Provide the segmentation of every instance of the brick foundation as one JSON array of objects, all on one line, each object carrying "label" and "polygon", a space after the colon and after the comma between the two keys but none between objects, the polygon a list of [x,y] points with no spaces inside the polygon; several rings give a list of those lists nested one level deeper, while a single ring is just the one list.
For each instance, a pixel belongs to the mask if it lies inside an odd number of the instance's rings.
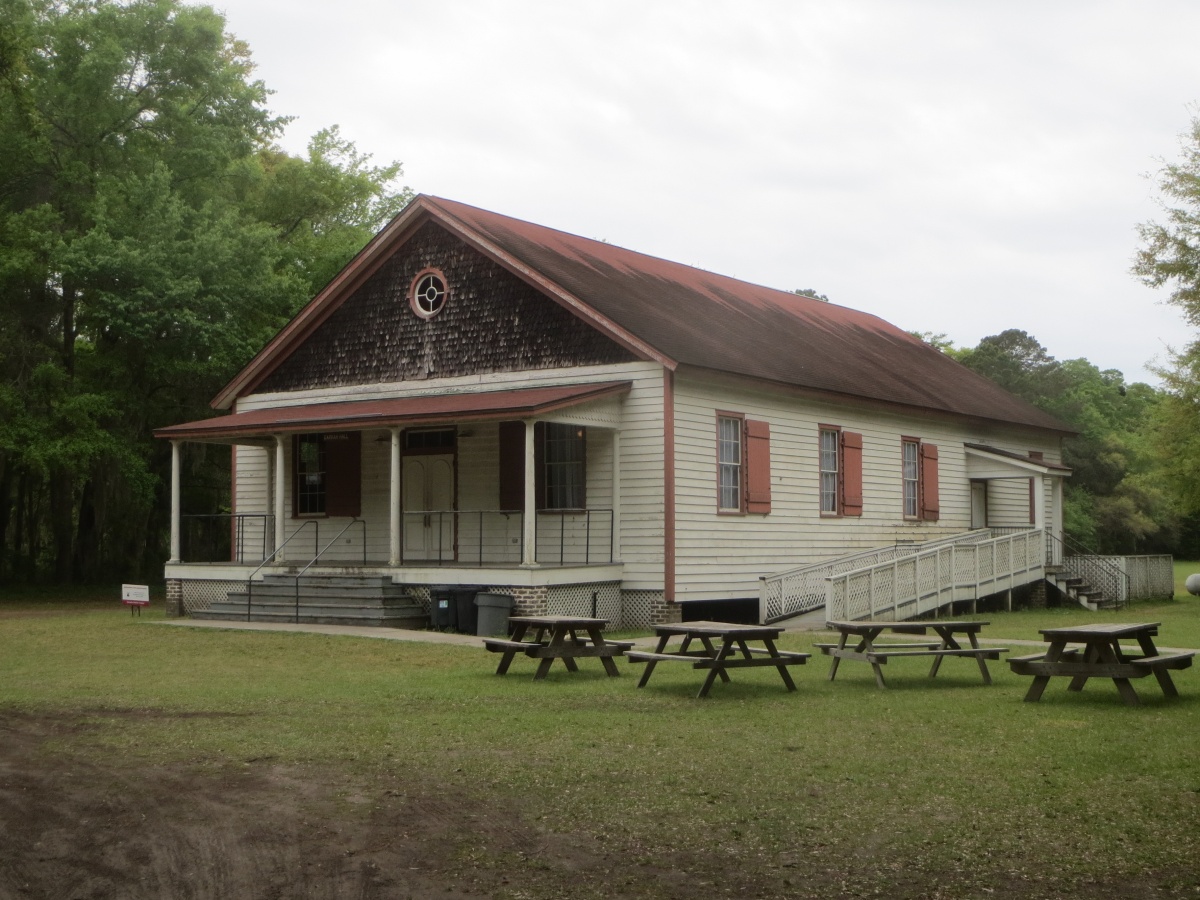
[{"label": "brick foundation", "polygon": [[179,618],[185,615],[183,600],[183,582],[179,579],[165,579],[165,613],[168,618]]}]

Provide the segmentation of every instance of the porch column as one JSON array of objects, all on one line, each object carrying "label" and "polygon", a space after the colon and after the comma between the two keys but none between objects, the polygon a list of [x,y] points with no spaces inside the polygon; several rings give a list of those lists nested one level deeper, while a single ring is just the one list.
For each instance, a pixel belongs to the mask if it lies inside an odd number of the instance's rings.
[{"label": "porch column", "polygon": [[613,458],[612,467],[612,541],[611,552],[613,561],[619,561],[621,557],[620,529],[621,523],[620,515],[621,505],[620,433],[618,429],[612,429],[612,454]]},{"label": "porch column", "polygon": [[1062,563],[1063,516],[1064,498],[1063,494],[1064,480],[1060,477],[1052,478],[1052,513],[1051,530],[1056,540],[1051,542],[1051,564],[1058,564]]},{"label": "porch column", "polygon": [[401,553],[401,456],[400,430],[397,426],[390,430],[390,495],[389,518],[389,566],[395,567],[400,565]]},{"label": "porch column", "polygon": [[1033,489],[1033,524],[1035,528],[1046,530],[1046,517],[1045,476],[1038,475],[1032,479]]},{"label": "porch column", "polygon": [[[274,472],[275,478],[274,504],[275,534],[275,552],[278,553],[286,538],[286,527],[284,506],[286,463],[284,435],[276,435],[275,460]],[[277,554],[274,561],[279,562],[280,558]]]},{"label": "porch column", "polygon": [[181,563],[181,442],[177,440],[172,440],[171,501],[170,524],[170,563]]},{"label": "porch column", "polygon": [[523,539],[522,566],[536,566],[536,479],[537,475],[535,461],[535,422],[527,419],[524,423],[525,429],[525,464],[523,518]]}]

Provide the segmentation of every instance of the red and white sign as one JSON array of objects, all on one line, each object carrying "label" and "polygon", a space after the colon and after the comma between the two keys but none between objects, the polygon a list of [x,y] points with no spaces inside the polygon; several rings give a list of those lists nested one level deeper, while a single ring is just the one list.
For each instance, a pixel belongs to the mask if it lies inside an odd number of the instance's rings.
[{"label": "red and white sign", "polygon": [[149,587],[145,585],[122,584],[122,603],[126,605],[141,606],[148,605],[150,601],[149,596]]}]

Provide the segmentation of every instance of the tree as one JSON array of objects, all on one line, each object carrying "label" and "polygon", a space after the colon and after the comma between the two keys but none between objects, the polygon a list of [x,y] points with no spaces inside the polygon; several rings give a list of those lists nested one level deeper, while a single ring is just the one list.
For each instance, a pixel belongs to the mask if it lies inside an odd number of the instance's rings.
[{"label": "tree", "polygon": [[1161,548],[1174,540],[1178,515],[1169,493],[1164,488],[1160,461],[1153,441],[1154,425],[1162,394],[1146,384],[1127,385],[1119,370],[1102,370],[1084,359],[1058,361],[1033,337],[1024,331],[1013,329],[985,338],[974,348],[959,355],[964,364],[1079,430],[1079,435],[1064,441],[1064,463],[1073,470],[1064,492],[1064,528],[1071,537],[1100,552],[1124,553]]},{"label": "tree", "polygon": [[[399,164],[375,167],[333,128],[314,136],[307,159],[290,157],[272,144],[285,120],[266,109],[267,89],[254,79],[248,47],[224,31],[224,20],[211,9],[171,0],[0,0],[0,240],[0,579],[51,574],[59,580],[134,577],[159,563],[165,551],[169,449],[150,437],[155,427],[206,414],[206,401],[410,195],[395,185]],[[197,456],[195,465],[221,468],[228,453]]]},{"label": "tree", "polygon": [[822,294],[811,288],[806,288],[804,289],[796,289],[792,292],[797,295],[806,297],[823,302],[830,302],[830,299],[826,295]]}]

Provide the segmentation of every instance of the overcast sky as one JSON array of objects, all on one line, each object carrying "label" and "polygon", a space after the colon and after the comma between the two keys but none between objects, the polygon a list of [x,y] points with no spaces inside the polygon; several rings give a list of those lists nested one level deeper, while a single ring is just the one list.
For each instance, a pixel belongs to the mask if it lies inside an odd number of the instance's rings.
[{"label": "overcast sky", "polygon": [[1191,337],[1179,314],[1129,274],[1138,223],[1158,217],[1152,174],[1178,151],[1200,96],[1200,2],[1145,0],[1139,2],[922,0],[636,0],[224,0],[228,30],[249,43],[276,113],[295,116],[283,146],[300,153],[313,132],[333,124],[379,163],[400,160],[411,188],[771,287],[816,289],[838,303],[876,314],[907,330],[945,333],[960,346],[1012,327],[1028,330],[1059,359],[1083,357],[1135,380],[1154,380],[1144,367]]}]

